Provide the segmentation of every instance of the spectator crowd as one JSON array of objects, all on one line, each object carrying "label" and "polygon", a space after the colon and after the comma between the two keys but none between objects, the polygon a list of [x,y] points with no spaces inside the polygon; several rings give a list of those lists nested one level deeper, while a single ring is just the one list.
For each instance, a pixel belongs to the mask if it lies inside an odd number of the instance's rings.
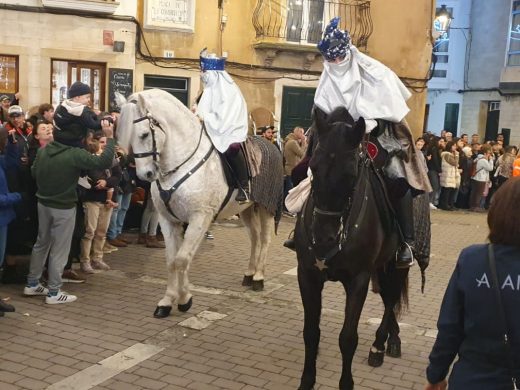
[{"label": "spectator crowd", "polygon": [[[133,155],[114,143],[114,124],[117,124],[118,112],[93,112],[89,107],[91,90],[88,85],[78,82],[69,87],[68,98],[57,107],[45,103],[26,112],[18,103],[18,95],[12,100],[4,94],[0,99],[0,283],[25,283],[24,295],[43,295],[47,304],[72,303],[76,297],[61,290],[62,283],[84,283],[87,275],[111,269],[106,255],[134,243],[154,248],[165,247],[158,226],[158,215],[150,196],[150,183],[141,181],[136,177]],[[139,234],[136,242],[123,233],[124,226],[139,229]],[[14,307],[0,298],[0,316],[9,311],[14,311]],[[74,261],[80,262],[79,273],[71,267]],[[46,280],[46,288],[41,284],[41,280]]]}]

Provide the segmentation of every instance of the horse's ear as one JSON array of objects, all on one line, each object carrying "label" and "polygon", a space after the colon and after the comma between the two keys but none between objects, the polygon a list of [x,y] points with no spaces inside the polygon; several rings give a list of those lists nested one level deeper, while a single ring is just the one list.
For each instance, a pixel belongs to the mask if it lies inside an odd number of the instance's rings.
[{"label": "horse's ear", "polygon": [[150,112],[150,108],[149,103],[143,96],[142,94],[138,94],[137,104],[140,112],[143,113],[148,113]]},{"label": "horse's ear", "polygon": [[124,95],[116,91],[114,94],[115,98],[115,102],[117,106],[117,107],[121,108],[127,101]]},{"label": "horse's ear", "polygon": [[365,121],[363,117],[360,117],[355,123],[353,130],[354,136],[356,140],[359,140],[359,144],[360,143],[364,136],[366,131],[366,125]]},{"label": "horse's ear", "polygon": [[314,127],[315,127],[318,133],[318,134],[329,129],[329,127],[327,121],[327,114],[317,106],[314,106],[313,112],[312,115]]}]

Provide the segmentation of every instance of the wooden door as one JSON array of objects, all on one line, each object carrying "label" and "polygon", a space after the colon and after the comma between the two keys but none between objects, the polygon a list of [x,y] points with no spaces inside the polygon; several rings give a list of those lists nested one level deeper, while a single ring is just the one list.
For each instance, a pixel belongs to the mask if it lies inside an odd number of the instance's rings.
[{"label": "wooden door", "polygon": [[285,87],[283,89],[282,104],[282,111],[280,129],[280,133],[283,138],[293,130],[297,126],[301,126],[306,130],[312,123],[311,114],[314,102],[315,88]]}]

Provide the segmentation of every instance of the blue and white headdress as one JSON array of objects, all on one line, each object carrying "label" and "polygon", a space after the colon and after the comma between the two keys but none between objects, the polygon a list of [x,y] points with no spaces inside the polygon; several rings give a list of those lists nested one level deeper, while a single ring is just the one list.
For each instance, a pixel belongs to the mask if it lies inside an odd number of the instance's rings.
[{"label": "blue and white headdress", "polygon": [[329,61],[335,60],[337,58],[345,57],[348,51],[349,51],[351,38],[347,30],[342,30],[338,28],[340,19],[339,17],[334,17],[327,26],[324,32],[323,39],[318,43],[317,47],[325,59]]},{"label": "blue and white headdress", "polygon": [[225,63],[226,59],[225,57],[218,57],[213,53],[208,53],[205,47],[200,53],[200,67],[202,71],[212,70],[223,71],[225,67]]}]

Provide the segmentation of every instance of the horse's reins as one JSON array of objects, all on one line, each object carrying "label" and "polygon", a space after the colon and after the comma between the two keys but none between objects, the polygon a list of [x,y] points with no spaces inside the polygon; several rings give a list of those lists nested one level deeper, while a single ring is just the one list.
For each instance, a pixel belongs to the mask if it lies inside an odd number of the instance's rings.
[{"label": "horse's reins", "polygon": [[[171,216],[180,221],[182,220],[176,216],[170,205],[170,201],[173,194],[178,188],[202,166],[210,157],[214,150],[214,146],[211,142],[211,147],[202,159],[197,164],[178,180],[167,190],[162,187],[159,179],[156,179],[156,183],[159,190],[159,194]],[[145,120],[149,120],[149,125],[152,138],[152,150],[153,151],[133,154],[135,158],[144,158],[152,156],[154,161],[157,162],[157,157],[161,154],[157,151],[157,147],[155,135],[155,125],[164,132],[159,122],[154,119],[150,112],[146,114],[147,115],[134,120],[133,124],[139,123]],[[180,164],[176,167],[164,173],[159,169],[160,175],[163,177],[175,173],[187,162],[193,157],[198,150],[201,143],[202,135],[206,132],[204,123],[202,123],[198,142],[193,152]],[[133,101],[131,102],[135,104],[137,102]]]},{"label": "horse's reins", "polygon": [[[350,222],[352,216],[351,212],[353,199],[355,191],[348,197],[345,203],[343,210],[339,211],[334,211],[324,210],[313,205],[313,207],[310,227],[312,250],[315,254],[314,246],[316,242],[314,229],[312,228],[316,214],[335,217],[340,217],[340,222],[336,236],[337,242],[324,256],[316,256],[317,258],[325,263],[341,251],[346,240],[347,240]],[[360,220],[364,214],[366,199],[367,201],[367,185],[365,185],[364,190],[362,207],[354,225],[356,227],[358,226]],[[359,146],[346,152],[352,152],[357,153],[359,150]],[[367,158],[359,164],[367,164]],[[362,177],[360,174],[360,176],[357,185],[361,181]],[[367,156],[362,150],[361,155]],[[304,213],[302,213],[302,221],[304,218]]]}]

